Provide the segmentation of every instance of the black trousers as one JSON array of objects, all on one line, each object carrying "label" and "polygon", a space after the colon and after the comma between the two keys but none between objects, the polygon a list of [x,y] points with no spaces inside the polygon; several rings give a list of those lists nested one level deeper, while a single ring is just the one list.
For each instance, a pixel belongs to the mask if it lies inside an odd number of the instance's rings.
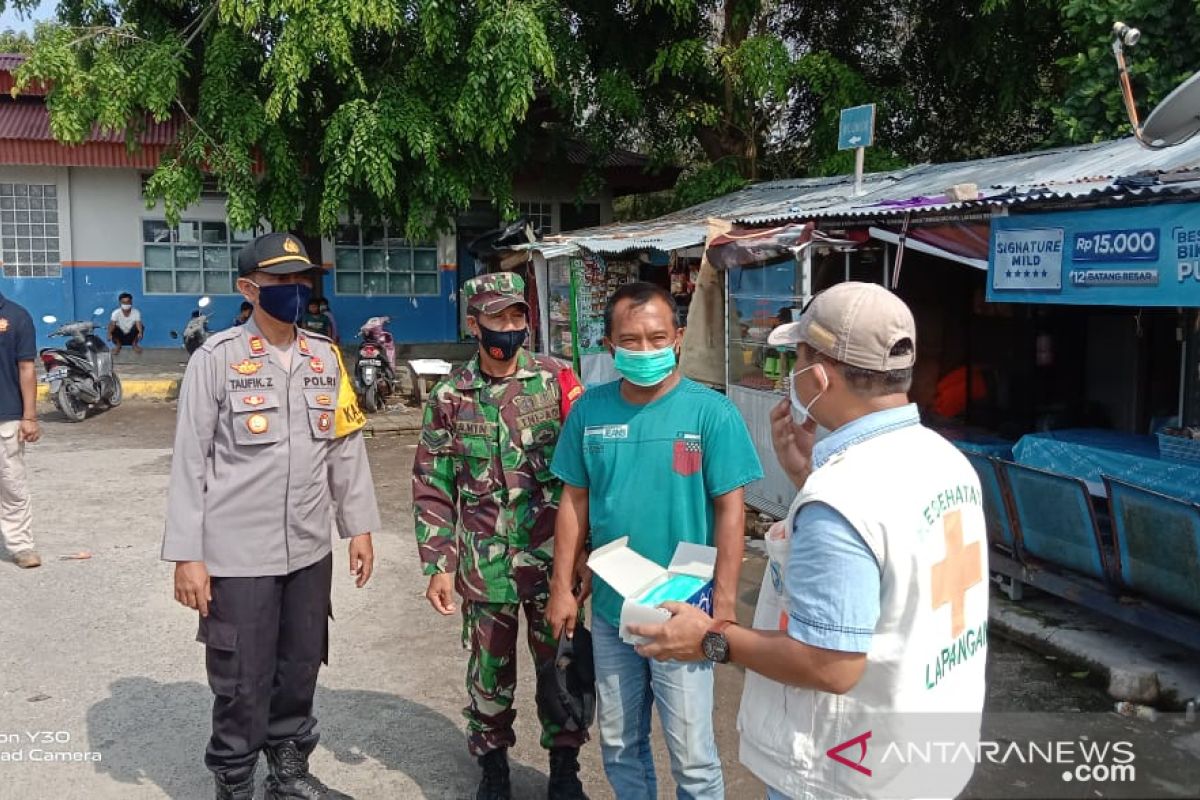
[{"label": "black trousers", "polygon": [[275,745],[292,739],[309,748],[316,744],[315,719],[312,714],[317,677],[322,662],[327,660],[333,554],[317,563],[282,577],[212,578],[210,614],[200,621],[198,640],[205,643],[208,680],[215,697],[212,715],[212,733],[204,760],[209,769],[237,782],[252,773],[264,745]]},{"label": "black trousers", "polygon": [[124,332],[118,327],[113,330],[112,338],[117,345],[124,346],[131,346],[135,344],[138,336],[138,332],[136,328],[132,329],[128,332]]}]

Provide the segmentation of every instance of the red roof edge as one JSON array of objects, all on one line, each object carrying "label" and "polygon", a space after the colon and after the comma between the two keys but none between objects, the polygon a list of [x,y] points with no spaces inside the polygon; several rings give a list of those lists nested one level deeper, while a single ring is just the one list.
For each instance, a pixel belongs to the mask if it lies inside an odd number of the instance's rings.
[{"label": "red roof edge", "polygon": [[[0,53],[0,95],[10,95],[15,86],[14,72],[26,61],[26,56],[18,53]],[[45,96],[48,90],[42,83],[36,83],[20,91],[18,96]]]}]

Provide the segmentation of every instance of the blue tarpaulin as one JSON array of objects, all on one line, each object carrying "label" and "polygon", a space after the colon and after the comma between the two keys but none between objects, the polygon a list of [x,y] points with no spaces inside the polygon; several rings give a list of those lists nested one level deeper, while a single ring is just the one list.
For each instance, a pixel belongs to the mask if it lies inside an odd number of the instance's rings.
[{"label": "blue tarpaulin", "polygon": [[1013,449],[1015,460],[1021,464],[1078,478],[1088,482],[1093,494],[1104,494],[1102,475],[1108,475],[1132,484],[1175,497],[1200,503],[1200,464],[1163,459],[1159,453],[1156,438],[1149,436],[1141,436],[1106,430],[1072,429],[1030,434],[1021,438]]}]

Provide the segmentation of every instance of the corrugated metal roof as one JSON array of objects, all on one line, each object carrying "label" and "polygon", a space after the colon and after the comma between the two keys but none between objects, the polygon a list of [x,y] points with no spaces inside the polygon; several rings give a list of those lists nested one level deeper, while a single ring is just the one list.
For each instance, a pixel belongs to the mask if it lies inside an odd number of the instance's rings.
[{"label": "corrugated metal roof", "polygon": [[[618,223],[546,237],[546,245],[576,244],[596,252],[614,254],[645,249],[672,250],[704,243],[708,218],[717,217],[748,226],[833,219],[878,220],[910,214],[977,210],[984,213],[991,207],[1071,200],[1121,200],[1152,195],[1200,195],[1200,176],[1186,174],[1200,168],[1200,137],[1173,148],[1154,151],[1143,147],[1132,137],[1120,140],[946,164],[924,164],[892,172],[867,174],[864,179],[864,195],[854,198],[852,176],[782,180],[753,185],[711,201],[644,222]],[[980,194],[974,201],[952,201],[943,194],[950,186],[974,182]],[[1142,185],[1118,179],[1136,175],[1160,176],[1162,184]]]},{"label": "corrugated metal roof", "polygon": [[77,146],[67,146],[52,142],[16,140],[0,140],[0,164],[38,166],[63,166],[152,169],[156,168],[164,148],[156,145],[145,146],[131,153],[123,144],[103,142],[92,142]]},{"label": "corrugated metal roof", "polygon": [[[49,112],[42,101],[0,100],[0,139],[51,142],[55,141],[50,130]],[[147,116],[144,121],[144,126],[137,138],[141,144],[165,146],[174,143],[178,134],[179,124],[174,118],[160,124]],[[87,142],[125,144],[125,134],[121,131],[102,131],[97,125],[93,130]]]},{"label": "corrugated metal roof", "polygon": [[[16,53],[0,53],[0,95],[7,96],[13,90],[15,82],[12,73],[24,63],[26,56]],[[40,84],[35,84],[22,90],[21,94],[31,96],[41,96],[46,94],[45,87]]]},{"label": "corrugated metal roof", "polygon": [[[646,169],[651,167],[651,158],[629,150],[615,149],[600,160],[600,167],[629,167],[641,169]],[[567,159],[570,163],[583,166],[591,165],[593,155],[588,146],[584,142],[572,141],[566,144],[566,153]]]},{"label": "corrugated metal roof", "polygon": [[[1088,197],[1120,199],[1148,193],[1190,193],[1197,190],[1194,182],[1187,181],[1151,186],[1127,186],[1116,179],[1136,175],[1166,175],[1200,169],[1200,137],[1173,148],[1153,150],[1142,147],[1133,137],[1120,140],[948,164],[927,164],[892,173],[877,173],[866,176],[864,196],[852,197],[851,179],[847,176],[825,191],[802,193],[769,209],[739,210],[732,218],[740,224],[754,225],[805,219],[870,217],[879,218],[914,212],[928,213],[994,205],[1018,205],[1026,202],[1073,199]],[[942,194],[949,186],[974,182],[982,195],[977,201],[952,202]]]}]

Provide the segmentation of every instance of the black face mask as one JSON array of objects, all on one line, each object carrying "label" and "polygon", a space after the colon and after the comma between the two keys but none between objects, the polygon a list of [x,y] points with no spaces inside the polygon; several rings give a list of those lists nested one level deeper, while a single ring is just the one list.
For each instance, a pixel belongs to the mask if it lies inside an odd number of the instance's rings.
[{"label": "black face mask", "polygon": [[479,324],[480,342],[485,353],[498,361],[509,361],[514,357],[527,338],[528,333],[527,329],[523,329],[508,331],[496,331]]}]

